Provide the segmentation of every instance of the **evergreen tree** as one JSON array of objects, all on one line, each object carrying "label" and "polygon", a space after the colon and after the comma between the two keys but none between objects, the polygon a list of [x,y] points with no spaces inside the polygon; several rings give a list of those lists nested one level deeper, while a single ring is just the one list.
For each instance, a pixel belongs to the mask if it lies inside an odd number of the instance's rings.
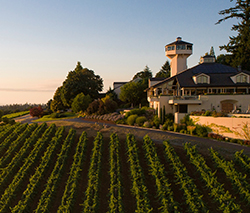
[{"label": "evergreen tree", "polygon": [[156,72],[156,76],[154,77],[159,78],[166,78],[170,77],[170,65],[168,59],[157,74]]},{"label": "evergreen tree", "polygon": [[60,87],[58,87],[55,93],[52,101],[50,105],[50,109],[54,112],[61,110],[65,110],[66,108],[63,103],[61,99],[61,92],[62,86]]},{"label": "evergreen tree", "polygon": [[215,56],[215,52],[213,46],[212,46],[210,50],[210,54],[208,55]]},{"label": "evergreen tree", "polygon": [[[237,36],[230,36],[229,39],[230,39],[228,44],[226,45],[220,46],[221,51],[223,49],[232,54],[232,61],[231,66],[237,67],[240,65],[243,69],[250,70],[250,0],[236,0],[235,6],[228,9],[223,10],[219,12],[220,15],[224,15],[225,17],[219,20],[216,24],[220,24],[221,22],[231,18],[235,18],[240,21],[236,25],[235,23],[231,29],[233,31],[239,32]],[[232,1],[234,0],[229,0]]]},{"label": "evergreen tree", "polygon": [[139,77],[139,78],[143,79],[146,78],[147,79],[152,78],[152,73],[149,67],[146,65],[143,71],[141,71],[135,74],[137,75],[134,75],[133,80]]}]

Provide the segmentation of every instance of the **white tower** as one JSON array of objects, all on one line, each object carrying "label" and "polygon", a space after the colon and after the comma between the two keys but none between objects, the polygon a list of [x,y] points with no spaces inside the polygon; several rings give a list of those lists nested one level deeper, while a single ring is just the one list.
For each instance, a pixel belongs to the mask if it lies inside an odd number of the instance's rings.
[{"label": "white tower", "polygon": [[181,37],[177,37],[176,41],[166,45],[165,48],[165,53],[167,57],[171,60],[170,67],[171,65],[171,77],[177,74],[186,69],[187,69],[187,59],[192,53],[192,48],[193,44],[184,41],[183,42]]}]

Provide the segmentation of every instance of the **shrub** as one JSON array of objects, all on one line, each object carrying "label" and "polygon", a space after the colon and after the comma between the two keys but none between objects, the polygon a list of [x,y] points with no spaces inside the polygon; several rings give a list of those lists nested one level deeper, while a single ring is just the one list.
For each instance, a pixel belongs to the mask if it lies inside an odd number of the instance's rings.
[{"label": "shrub", "polygon": [[198,136],[203,137],[207,137],[208,133],[207,128],[205,126],[197,125],[196,124],[196,128],[195,131]]},{"label": "shrub", "polygon": [[121,119],[120,119],[116,121],[116,124],[126,124],[125,120]]},{"label": "shrub", "polygon": [[76,113],[82,110],[83,111],[85,111],[88,107],[92,100],[91,99],[90,95],[86,95],[86,96],[82,93],[79,94],[75,97],[71,106],[73,111],[74,112]]},{"label": "shrub", "polygon": [[133,109],[129,111],[125,114],[125,118],[128,118],[130,115],[134,115],[135,114],[139,116],[144,115],[146,112],[145,108],[136,108],[134,109]]},{"label": "shrub", "polygon": [[180,120],[181,123],[186,125],[187,126],[193,126],[194,124],[193,120],[192,120],[188,114],[184,116],[182,120],[181,118],[181,122]]},{"label": "shrub", "polygon": [[165,123],[163,124],[167,126],[172,126],[174,122],[173,121],[172,119],[166,119]]},{"label": "shrub", "polygon": [[192,136],[193,134],[194,130],[195,132],[196,126],[187,126],[187,130]]},{"label": "shrub", "polygon": [[143,126],[147,128],[151,128],[152,126],[150,122],[149,121],[145,121],[147,122],[144,122]]},{"label": "shrub", "polygon": [[139,116],[135,114],[136,115],[130,115],[127,119],[127,124],[133,126],[137,117]]},{"label": "shrub", "polygon": [[165,123],[164,123],[162,127],[163,130],[167,130],[167,129],[169,125]]},{"label": "shrub", "polygon": [[137,123],[140,127],[141,126],[143,125],[146,120],[147,122],[147,120],[145,116],[139,116],[141,117],[137,117],[135,123],[136,121],[136,125]]},{"label": "shrub", "polygon": [[211,111],[207,110],[204,114],[204,116],[211,116]]},{"label": "shrub", "polygon": [[237,143],[237,139],[232,139],[234,138],[230,139],[230,142],[235,143]]},{"label": "shrub", "polygon": [[30,114],[32,117],[36,117],[41,118],[43,115],[43,110],[41,106],[37,106],[39,107],[34,107],[30,109]]},{"label": "shrub", "polygon": [[99,108],[99,101],[97,100],[95,100],[91,103],[90,103],[86,111],[87,111],[87,115],[88,113],[89,115],[97,112]]},{"label": "shrub", "polygon": [[186,134],[188,132],[184,129],[182,129],[181,128],[180,133]]},{"label": "shrub", "polygon": [[172,126],[168,126],[167,130],[169,131],[173,131],[174,129],[174,127]]},{"label": "shrub", "polygon": [[153,119],[153,125],[157,128],[159,128],[160,122],[160,120],[156,114]]},{"label": "shrub", "polygon": [[177,132],[178,130],[178,124],[176,123],[173,124],[174,132]]},{"label": "shrub", "polygon": [[104,108],[106,113],[110,113],[114,112],[117,108],[118,107],[117,103],[113,100],[109,98],[105,100],[104,104]]}]

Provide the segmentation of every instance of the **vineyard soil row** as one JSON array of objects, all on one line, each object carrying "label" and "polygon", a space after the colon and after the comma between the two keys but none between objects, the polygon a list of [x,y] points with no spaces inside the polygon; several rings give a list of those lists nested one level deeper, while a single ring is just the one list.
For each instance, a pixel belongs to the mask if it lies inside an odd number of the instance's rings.
[{"label": "vineyard soil row", "polygon": [[[136,201],[131,191],[132,185],[130,170],[130,166],[128,160],[126,138],[120,136],[120,150],[119,152],[121,168],[122,190],[123,193],[122,200],[124,212],[135,212],[136,208]],[[97,212],[107,212],[109,209],[109,195],[110,179],[109,172],[110,168],[109,157],[109,145],[110,139],[106,133],[103,142],[99,182],[98,203]],[[85,198],[85,193],[88,183],[88,173],[91,160],[94,138],[95,140],[95,135],[89,134],[84,156],[84,160],[77,185],[76,195],[74,205],[71,212],[82,212]],[[219,206],[213,201],[209,195],[209,191],[205,186],[200,177],[195,166],[190,163],[189,158],[182,146],[176,146],[172,144],[181,161],[187,169],[188,174],[193,180],[200,194],[204,196],[202,198],[210,212],[221,212],[217,210]],[[150,205],[153,209],[153,212],[160,212],[158,209],[161,205],[157,195],[154,178],[150,174],[150,170],[143,147],[143,142],[141,139],[137,139],[138,154],[140,166],[141,166],[145,185],[148,191],[148,197],[150,201]],[[171,164],[166,158],[163,144],[155,144],[158,157],[160,161],[164,166],[166,177],[171,185],[171,189],[173,193],[174,200],[179,203],[181,212],[188,212],[188,207],[185,203],[185,198],[182,191],[180,189],[180,184],[176,182],[176,178]],[[70,151],[68,154],[67,162],[54,195],[53,201],[49,208],[49,212],[57,212],[58,208],[61,204],[61,201],[69,175],[77,144],[82,131],[78,130]],[[221,170],[215,167],[215,164],[209,154],[209,152],[202,152],[202,156],[205,158],[207,165],[211,168],[214,173],[217,169],[216,176],[218,181],[224,184],[225,191],[229,191],[235,198],[235,202],[240,205],[240,206],[244,213],[248,211],[247,202],[242,200],[238,192],[233,187],[229,179],[227,179],[226,174]],[[32,204],[30,206],[31,213],[36,209],[42,194],[46,186],[46,183],[57,161],[57,157],[61,150],[62,142],[52,159],[39,186],[36,190],[36,194],[33,198]],[[13,208],[22,199],[22,195],[29,183],[29,178],[26,178],[18,189],[15,195],[15,199],[11,201],[9,208]],[[40,155],[40,160],[34,163],[27,176],[30,177],[35,174],[35,171],[41,162],[41,159],[45,152],[47,147],[45,147]],[[12,177],[8,180],[6,185],[1,190],[0,198],[4,194],[4,190],[6,190],[18,172],[17,168]],[[236,165],[236,170],[245,174],[243,170],[240,166]],[[70,129],[66,127],[66,131],[64,134],[64,139],[65,139]],[[250,184],[249,177],[246,181]],[[21,168],[22,164],[18,167]]]}]

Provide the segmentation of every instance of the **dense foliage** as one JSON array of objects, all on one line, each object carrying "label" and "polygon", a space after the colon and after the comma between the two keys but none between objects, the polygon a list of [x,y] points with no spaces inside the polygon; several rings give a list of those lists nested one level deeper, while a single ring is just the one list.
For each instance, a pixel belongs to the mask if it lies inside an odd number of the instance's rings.
[{"label": "dense foliage", "polygon": [[79,93],[83,93],[84,95],[88,95],[93,99],[98,98],[98,95],[101,90],[102,92],[103,86],[103,81],[99,75],[95,75],[94,71],[88,69],[81,66],[80,62],[78,62],[76,68],[68,73],[67,77],[63,83],[62,88],[60,93],[61,95],[61,99],[63,103],[63,105],[69,108],[71,107],[73,100]]},{"label": "dense foliage", "polygon": [[[224,49],[225,50],[229,53],[231,53],[231,61],[230,65],[236,67],[241,66],[241,68],[246,70],[250,70],[250,1],[248,0],[236,0],[235,5],[235,6],[228,9],[225,9],[219,12],[219,14],[225,16],[225,17],[219,20],[218,19],[217,25],[218,24],[228,19],[235,18],[237,19],[237,24],[234,24],[230,30],[238,32],[237,36],[230,36],[229,39],[230,39],[228,44],[226,45],[220,46],[220,49]],[[234,0],[229,0],[232,1]]]}]

